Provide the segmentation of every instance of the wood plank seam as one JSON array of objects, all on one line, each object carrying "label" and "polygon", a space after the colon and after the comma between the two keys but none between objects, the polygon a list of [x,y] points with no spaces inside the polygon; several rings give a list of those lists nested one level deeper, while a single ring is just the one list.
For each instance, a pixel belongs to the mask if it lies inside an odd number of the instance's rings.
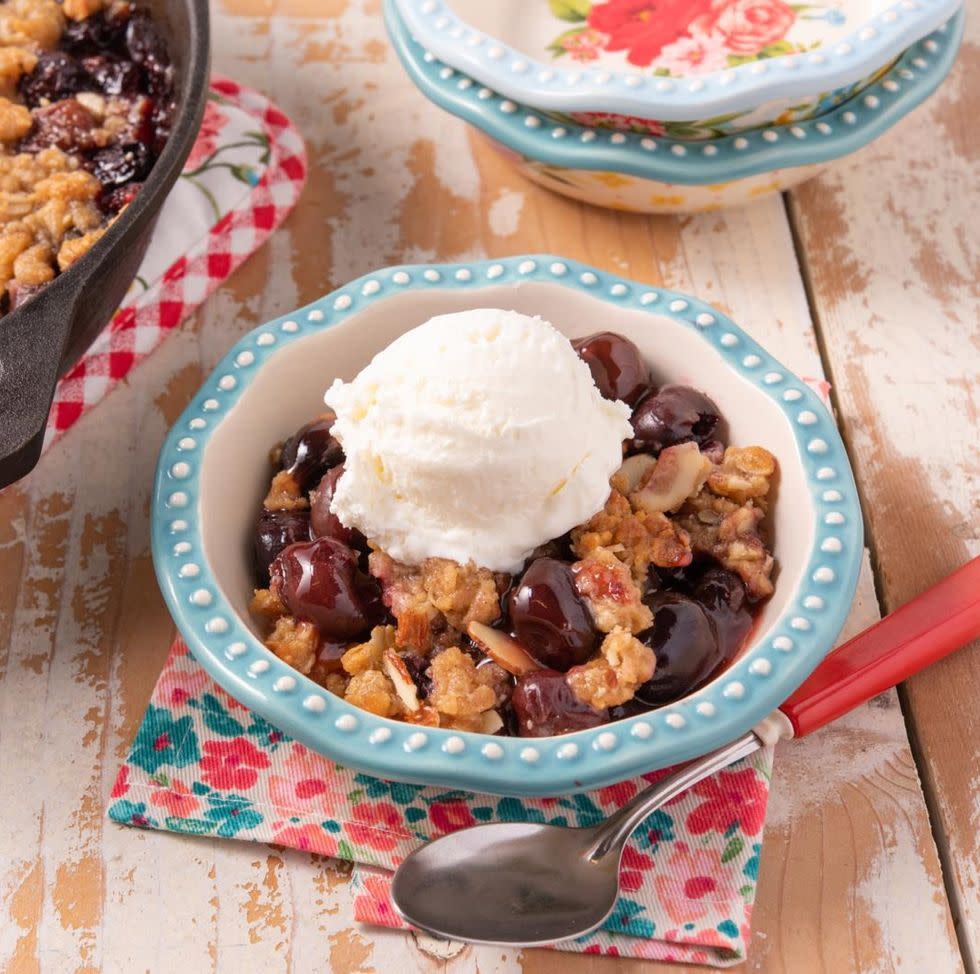
[{"label": "wood plank seam", "polygon": [[[963,920],[965,908],[959,888],[953,880],[953,872],[949,846],[945,839],[938,803],[936,784],[926,760],[904,686],[899,684],[897,691],[910,748],[915,762],[915,769],[926,806],[930,828],[940,864],[943,884],[950,907],[958,947],[965,968],[975,974],[980,970],[980,961],[968,936],[967,926]],[[788,222],[822,366],[830,384],[831,407],[849,458],[853,457],[850,432],[839,401],[834,364],[826,346],[820,309],[815,297],[810,269],[800,231],[797,203],[789,192],[782,194]],[[868,515],[862,472],[857,464],[851,463],[861,503],[866,547],[870,557],[876,600],[883,616],[896,606],[889,606],[885,591],[877,543]]]}]

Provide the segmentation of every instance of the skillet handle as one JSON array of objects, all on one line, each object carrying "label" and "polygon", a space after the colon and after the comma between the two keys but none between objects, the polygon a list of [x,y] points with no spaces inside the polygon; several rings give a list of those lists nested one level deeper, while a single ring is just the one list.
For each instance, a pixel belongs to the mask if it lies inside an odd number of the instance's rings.
[{"label": "skillet handle", "polygon": [[980,557],[977,557],[831,653],[791,697],[779,709],[790,719],[797,737],[816,730],[881,692],[890,688],[980,636]]},{"label": "skillet handle", "polygon": [[43,443],[47,419],[76,313],[78,291],[56,280],[24,305],[0,319],[0,488],[7,486],[27,474],[37,463]]}]

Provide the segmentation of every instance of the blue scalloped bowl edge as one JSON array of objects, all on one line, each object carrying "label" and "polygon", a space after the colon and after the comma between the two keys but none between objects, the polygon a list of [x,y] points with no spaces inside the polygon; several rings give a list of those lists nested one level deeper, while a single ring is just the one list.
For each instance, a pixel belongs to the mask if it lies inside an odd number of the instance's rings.
[{"label": "blue scalloped bowl edge", "polygon": [[[962,0],[916,0],[919,16],[908,8],[908,0],[899,0],[864,26],[831,46],[812,53],[803,64],[797,54],[793,70],[783,66],[788,56],[767,59],[765,74],[755,74],[753,63],[697,76],[698,91],[679,81],[671,91],[658,91],[656,85],[664,79],[634,71],[618,72],[577,68],[571,71],[533,59],[467,25],[440,0],[431,16],[448,19],[446,29],[437,31],[417,5],[426,0],[394,0],[400,16],[413,34],[440,59],[510,98],[541,111],[614,113],[671,121],[690,121],[754,108],[773,98],[795,98],[845,87],[867,77],[962,9]],[[450,33],[457,27],[482,39],[479,44],[462,43]],[[870,25],[875,35],[870,40],[861,35]],[[487,53],[494,46],[501,54],[495,59]],[[511,66],[519,62],[528,68],[515,72]],[[541,72],[551,78],[542,82]]]},{"label": "blue scalloped bowl edge", "polygon": [[[832,646],[848,614],[857,583],[863,548],[863,523],[857,492],[845,449],[833,419],[816,395],[723,314],[693,297],[611,275],[575,261],[549,254],[459,264],[403,265],[367,274],[309,305],[253,330],[230,349],[168,434],[157,465],[151,520],[152,552],[159,585],[175,623],[197,660],[226,691],[288,734],[340,763],[383,778],[517,796],[548,796],[587,790],[698,756],[733,739],[771,712],[801,683]],[[666,315],[698,333],[740,375],[777,403],[791,421],[816,513],[815,536],[803,582],[771,630],[764,655],[757,642],[721,678],[677,704],[593,730],[545,739],[501,738],[413,726],[373,716],[328,693],[268,652],[224,597],[206,559],[198,526],[199,462],[213,430],[236,403],[266,358],[312,331],[328,328],[369,304],[413,288],[451,289],[478,294],[481,288],[529,281],[559,284],[624,307]],[[197,560],[200,572],[191,578],[180,574],[189,557]],[[209,595],[207,605],[194,601],[201,590]],[[289,687],[280,692],[275,687],[284,678]]]},{"label": "blue scalloped bowl edge", "polygon": [[963,35],[965,16],[962,11],[940,28],[908,49],[888,72],[854,98],[819,117],[783,126],[768,126],[701,142],[616,132],[555,122],[524,105],[516,105],[496,91],[481,99],[477,82],[461,91],[458,81],[465,76],[437,61],[426,62],[424,48],[412,37],[391,0],[384,0],[384,17],[391,41],[402,65],[420,91],[436,105],[469,123],[493,139],[529,159],[566,169],[609,171],[680,185],[714,185],[778,169],[830,162],[858,150],[889,129],[932,94],[952,69]]}]

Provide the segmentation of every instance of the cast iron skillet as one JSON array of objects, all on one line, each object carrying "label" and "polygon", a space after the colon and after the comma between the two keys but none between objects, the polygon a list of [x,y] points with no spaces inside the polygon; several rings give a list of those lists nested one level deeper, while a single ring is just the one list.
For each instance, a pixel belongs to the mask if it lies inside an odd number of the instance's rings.
[{"label": "cast iron skillet", "polygon": [[209,25],[207,0],[142,0],[166,37],[175,68],[178,99],[176,121],[167,145],[135,199],[100,241],[88,253],[23,306],[0,319],[0,488],[29,473],[37,462],[57,379],[74,365],[116,311],[134,277],[146,249],[164,199],[178,177],[199,130],[206,102],[209,61]]}]

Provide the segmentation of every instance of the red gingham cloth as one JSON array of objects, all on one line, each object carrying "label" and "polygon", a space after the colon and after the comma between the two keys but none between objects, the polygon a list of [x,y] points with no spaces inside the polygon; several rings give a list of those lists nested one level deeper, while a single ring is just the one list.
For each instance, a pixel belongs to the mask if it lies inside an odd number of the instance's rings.
[{"label": "red gingham cloth", "polygon": [[140,361],[157,348],[165,336],[199,306],[281,224],[297,200],[305,182],[307,167],[304,142],[289,118],[262,94],[220,75],[211,78],[211,89],[232,105],[248,113],[269,138],[270,157],[261,178],[239,205],[228,212],[186,253],[178,257],[157,281],[119,309],[107,328],[85,356],[59,381],[48,421],[44,446],[45,450],[112,389]]}]

